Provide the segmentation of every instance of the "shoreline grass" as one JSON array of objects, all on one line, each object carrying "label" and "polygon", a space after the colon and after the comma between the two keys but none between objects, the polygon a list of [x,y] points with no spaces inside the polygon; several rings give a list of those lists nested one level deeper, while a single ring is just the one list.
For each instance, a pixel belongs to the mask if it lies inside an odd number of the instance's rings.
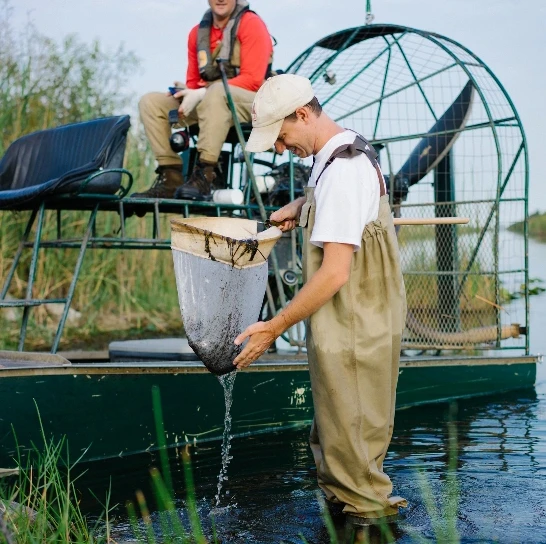
[{"label": "shoreline grass", "polygon": [[92,525],[81,511],[77,497],[76,478],[72,478],[73,470],[82,457],[71,464],[68,459],[68,449],[65,437],[58,441],[48,440],[40,420],[43,445],[43,450],[34,445],[23,465],[20,457],[17,462],[19,470],[15,481],[10,485],[0,481],[0,516],[2,523],[0,527],[0,544],[27,544],[31,543],[50,544],[56,543],[69,544],[100,544],[107,541],[94,538],[94,532],[102,532],[104,525],[108,526],[108,518],[110,511],[107,494],[103,512]]},{"label": "shoreline grass", "polygon": [[[37,130],[114,114],[127,109],[135,99],[124,88],[127,78],[138,68],[139,60],[132,52],[120,47],[114,51],[108,51],[98,42],[82,43],[73,35],[57,41],[41,34],[31,19],[21,33],[12,25],[13,11],[9,0],[0,0],[0,129],[0,155],[19,137]],[[151,336],[160,337],[182,328],[181,324],[170,251],[133,251],[88,249],[71,307],[82,314],[81,321],[68,328],[63,336],[61,350],[74,345],[83,337],[93,346],[103,348],[123,330],[146,330]],[[32,296],[39,298],[66,297],[77,256],[76,250],[49,250],[41,252]],[[134,190],[142,189],[153,180],[154,162],[147,140],[139,126],[133,122],[126,147],[125,166],[135,176]],[[4,212],[0,212],[0,277],[5,279],[30,212]],[[57,324],[46,307],[42,306],[31,310],[26,348],[32,350],[49,349]],[[5,332],[0,340],[0,349],[9,349],[16,345],[20,321],[20,311],[2,309],[0,313],[0,325]],[[30,265],[30,251],[26,249],[7,296],[14,298],[25,298],[27,273]],[[64,212],[62,220],[62,232],[83,232],[88,218],[88,212]],[[113,214],[102,214],[97,221],[97,232],[109,237],[119,228],[119,216]],[[127,219],[127,235],[138,237],[151,230],[151,217],[141,219]],[[55,212],[48,211],[43,239],[56,239]],[[170,231],[169,217],[162,217],[161,232]]]}]

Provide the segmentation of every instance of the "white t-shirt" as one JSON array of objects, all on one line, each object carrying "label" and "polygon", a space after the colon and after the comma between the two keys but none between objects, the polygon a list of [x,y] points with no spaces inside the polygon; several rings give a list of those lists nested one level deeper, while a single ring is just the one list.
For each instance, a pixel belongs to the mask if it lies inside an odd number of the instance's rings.
[{"label": "white t-shirt", "polygon": [[347,130],[331,138],[315,157],[315,163],[308,183],[308,187],[315,187],[316,214],[310,242],[322,249],[324,242],[332,242],[352,244],[355,252],[360,248],[362,235],[366,224],[378,218],[380,191],[376,170],[365,154],[350,158],[336,158],[324,172],[316,186],[316,180],[333,152],[342,145],[354,143],[356,132]]}]

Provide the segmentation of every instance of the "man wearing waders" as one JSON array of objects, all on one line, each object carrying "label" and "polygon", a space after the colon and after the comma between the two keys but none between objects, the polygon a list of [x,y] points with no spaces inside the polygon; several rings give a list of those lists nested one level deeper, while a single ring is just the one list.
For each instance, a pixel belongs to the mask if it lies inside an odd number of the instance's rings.
[{"label": "man wearing waders", "polygon": [[382,468],[393,429],[400,348],[406,310],[405,295],[396,236],[383,177],[372,146],[356,133],[342,128],[322,111],[308,79],[291,74],[269,78],[257,93],[252,109],[253,129],[247,145],[248,152],[259,152],[274,148],[278,154],[288,150],[301,158],[314,155],[314,165],[305,195],[270,215],[283,231],[292,230],[298,221],[304,232],[304,286],[285,309],[269,321],[253,324],[234,340],[237,345],[250,339],[234,363],[239,368],[245,367],[258,358],[282,333],[301,320],[308,318],[307,347],[315,415],[309,439],[317,467],[318,482],[329,502],[342,504],[348,522],[363,526],[394,521],[406,500],[392,496],[392,483]]}]

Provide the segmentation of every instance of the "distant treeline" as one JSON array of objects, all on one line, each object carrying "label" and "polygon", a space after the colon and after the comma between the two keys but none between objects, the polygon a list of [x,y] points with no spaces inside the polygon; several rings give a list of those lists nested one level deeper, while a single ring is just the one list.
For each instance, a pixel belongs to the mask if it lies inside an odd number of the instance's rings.
[{"label": "distant treeline", "polygon": [[[528,231],[530,236],[541,240],[546,241],[546,212],[541,213],[537,212],[529,216]],[[522,220],[521,222],[517,222],[511,225],[508,230],[522,234],[524,233],[524,223]]]}]

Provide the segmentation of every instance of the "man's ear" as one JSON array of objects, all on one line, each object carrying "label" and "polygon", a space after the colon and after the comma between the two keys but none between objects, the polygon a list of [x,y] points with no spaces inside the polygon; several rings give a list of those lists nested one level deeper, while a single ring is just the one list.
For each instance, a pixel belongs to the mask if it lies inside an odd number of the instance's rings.
[{"label": "man's ear", "polygon": [[301,107],[295,110],[297,119],[306,122],[309,120],[309,112],[308,108],[302,107]]}]

